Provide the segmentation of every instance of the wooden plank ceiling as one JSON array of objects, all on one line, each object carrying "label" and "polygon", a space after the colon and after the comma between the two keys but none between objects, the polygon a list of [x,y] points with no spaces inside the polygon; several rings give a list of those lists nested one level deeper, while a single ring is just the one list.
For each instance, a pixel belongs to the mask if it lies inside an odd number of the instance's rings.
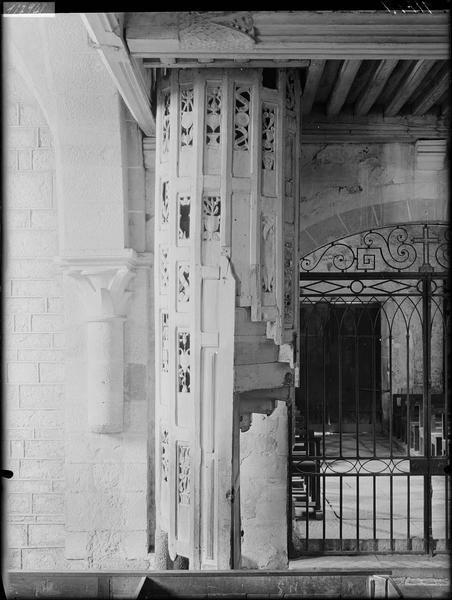
[{"label": "wooden plank ceiling", "polygon": [[[354,58],[375,59],[395,58],[402,59],[417,59],[424,58],[432,60],[447,59],[449,55],[450,33],[448,10],[419,13],[381,10],[377,11],[303,11],[277,11],[155,12],[151,13],[141,12],[125,13],[125,35],[130,52],[136,57],[148,61],[149,65],[157,67],[159,62],[165,64],[193,62],[193,58],[211,63],[221,60],[278,60]],[[224,30],[218,29],[218,25],[226,25],[246,34],[242,40],[230,45],[223,36]]]},{"label": "wooden plank ceiling", "polygon": [[388,10],[362,11],[275,11],[148,13],[124,13],[124,29],[127,46],[133,59],[145,69],[172,68],[251,67],[291,67],[301,69],[303,81],[303,113],[314,118],[316,114],[332,121],[340,116],[363,118],[378,115],[386,118],[429,115],[448,116],[449,104],[449,57],[450,31],[449,16],[446,10],[415,13]]},{"label": "wooden plank ceiling", "polygon": [[385,60],[311,60],[309,66],[303,69],[303,115],[320,114],[332,117],[342,114],[352,114],[358,116],[377,114],[387,117],[433,114],[440,116],[449,110],[449,88],[450,62],[445,60],[407,60],[387,59]]}]

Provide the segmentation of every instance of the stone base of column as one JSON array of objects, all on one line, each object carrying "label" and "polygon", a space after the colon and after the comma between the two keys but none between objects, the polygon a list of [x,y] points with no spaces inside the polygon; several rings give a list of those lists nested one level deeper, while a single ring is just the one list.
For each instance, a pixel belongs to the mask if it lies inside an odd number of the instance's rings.
[{"label": "stone base of column", "polygon": [[168,570],[172,568],[172,562],[169,556],[168,547],[168,533],[160,529],[156,528],[155,535],[155,549],[154,570]]},{"label": "stone base of column", "polygon": [[185,557],[177,555],[173,562],[170,558],[168,548],[168,533],[156,527],[155,536],[155,546],[154,569],[157,570],[189,570],[189,560]]},{"label": "stone base of column", "polygon": [[188,570],[189,568],[189,559],[185,557],[177,555],[173,563],[172,569],[175,570]]}]

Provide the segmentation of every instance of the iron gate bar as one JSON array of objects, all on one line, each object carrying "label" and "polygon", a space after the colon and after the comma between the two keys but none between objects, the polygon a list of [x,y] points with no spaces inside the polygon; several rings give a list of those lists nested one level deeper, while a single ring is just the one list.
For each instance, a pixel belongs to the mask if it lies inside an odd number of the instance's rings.
[{"label": "iron gate bar", "polygon": [[[415,224],[386,227],[348,237],[348,241],[354,238],[356,247],[346,245],[345,238],[322,247],[300,261],[300,301],[302,306],[344,306],[338,329],[336,364],[337,406],[334,419],[338,418],[338,451],[332,455],[326,444],[327,394],[326,349],[325,323],[311,339],[307,326],[299,340],[303,342],[304,374],[303,406],[306,458],[311,461],[308,471],[303,466],[303,460],[293,462],[298,473],[306,475],[305,512],[306,528],[304,546],[308,553],[311,547],[309,521],[310,512],[309,494],[322,486],[322,540],[315,541],[322,544],[323,551],[337,548],[327,544],[326,505],[330,479],[339,483],[339,542],[341,551],[357,553],[371,549],[366,538],[360,539],[361,495],[361,477],[372,477],[372,523],[373,551],[381,551],[377,534],[379,477],[386,477],[389,483],[389,535],[390,551],[396,553],[406,550],[400,546],[396,547],[394,499],[395,490],[406,489],[406,546],[408,551],[421,551],[413,545],[411,524],[412,510],[412,476],[421,475],[423,481],[424,551],[432,551],[434,546],[432,520],[432,476],[436,473],[442,474],[446,458],[432,458],[432,437],[431,338],[437,311],[443,317],[443,407],[446,418],[441,430],[445,440],[442,451],[449,455],[449,383],[446,374],[446,363],[449,351],[448,322],[433,295],[448,303],[446,261],[447,229],[444,224]],[[422,444],[423,456],[413,456],[411,435],[412,405],[415,394],[412,382],[410,355],[415,356],[416,340],[410,333],[419,320],[422,331]],[[309,347],[321,336],[321,406],[322,424],[316,426],[322,437],[322,445],[310,442],[310,420],[321,412],[316,408],[311,417],[311,405],[315,388],[311,386],[307,370],[319,353],[309,354]],[[344,484],[351,471],[337,472],[338,462],[354,463],[356,540],[344,538]],[[395,333],[396,321],[405,327],[405,373],[406,393],[402,392],[401,411],[397,411],[397,429],[396,433],[394,388],[396,380],[392,367],[397,357],[394,344],[400,335]],[[389,438],[380,448],[388,448],[380,456],[377,451],[377,400],[384,392],[386,399]],[[368,445],[360,446],[360,421],[364,422],[371,409],[371,459],[387,463],[382,472],[367,471]],[[381,315],[386,319],[386,356],[389,366],[386,390],[378,386],[378,373],[382,366],[377,360],[377,338],[381,343]],[[349,426],[344,429],[344,394],[346,390],[353,407]],[[344,447],[345,433],[354,431],[355,456],[349,456]],[[394,451],[394,436],[404,431],[406,440],[406,448],[403,454]],[[349,312],[351,316],[352,335],[351,339],[341,326]],[[360,336],[358,326],[370,315],[371,324],[366,326],[371,331]],[[370,364],[371,389],[362,388],[359,381],[366,376]],[[384,298],[395,300],[390,323]],[[449,483],[445,477],[445,495],[446,507],[450,496]],[[361,371],[360,355],[372,355]],[[397,469],[402,460],[410,466],[408,473]],[[368,305],[374,302],[380,305],[374,316]],[[376,260],[385,262],[385,270],[377,271]],[[418,228],[418,235],[409,237],[409,231]],[[349,356],[353,360],[352,367],[344,365]],[[312,462],[320,466],[316,472],[312,472]],[[366,398],[363,411],[360,404],[361,397]],[[362,307],[362,312],[352,312],[353,307]],[[414,430],[418,439],[420,422]],[[438,245],[434,252],[429,249],[433,243]],[[436,310],[432,317],[432,302],[435,302]],[[449,517],[446,510],[446,529],[449,523]],[[446,544],[451,536],[445,531]],[[320,272],[319,265],[327,268]]]},{"label": "iron gate bar", "polygon": [[[339,457],[343,457],[342,434],[342,425],[343,421],[342,404],[342,345],[340,342],[340,336],[339,334],[338,357],[339,357],[338,364],[338,387],[339,409]],[[308,403],[308,396],[306,393],[306,403]]]},{"label": "iron gate bar", "polygon": [[[355,399],[356,425],[356,453],[359,457],[359,374],[360,376],[359,367],[359,363],[358,358],[359,354],[358,337],[359,336],[355,335],[355,363],[356,367],[355,374],[355,387],[354,391]],[[354,325],[356,335],[356,322]]]},{"label": "iron gate bar", "polygon": [[[307,552],[309,549],[309,504],[308,483],[309,479],[306,477],[305,501],[306,530],[307,548]],[[306,454],[308,454],[308,441],[309,439],[308,434],[309,412],[309,407],[310,406],[306,405],[305,432],[305,444]],[[306,386],[307,393],[309,392],[308,382]]]},{"label": "iron gate bar", "polygon": [[376,540],[376,503],[377,499],[376,490],[376,480],[375,473],[372,478],[373,482],[373,539]]},{"label": "iron gate bar", "polygon": [[[376,457],[376,388],[377,384],[376,377],[376,356],[375,340],[372,340],[372,379],[372,423],[373,445],[373,456]],[[381,331],[381,323],[380,314],[381,306],[378,309],[378,319],[380,326]],[[381,360],[380,362],[380,368],[381,366]]]},{"label": "iron gate bar", "polygon": [[411,279],[413,280],[428,277],[432,279],[439,279],[447,281],[449,277],[448,271],[435,271],[431,273],[413,271],[409,272],[397,272],[392,278],[390,272],[380,272],[329,272],[325,273],[319,272],[302,272],[299,279],[301,288],[303,282],[306,281],[316,280],[321,281],[326,279],[333,280],[344,280],[363,279],[367,280],[378,279],[378,280],[383,279],[389,280],[393,279],[397,280],[402,279]]},{"label": "iron gate bar", "polygon": [[342,544],[343,536],[343,485],[343,481],[342,477],[339,478],[340,484],[340,517],[339,521],[340,535],[340,542],[341,550],[343,550],[343,542]]},{"label": "iron gate bar", "polygon": [[[389,396],[392,400],[393,394],[392,377],[392,363],[393,365],[392,356],[393,339],[392,336],[392,326],[389,335],[389,363],[391,367],[389,371]],[[389,437],[390,455],[392,458],[393,452],[393,402],[391,401],[389,404],[390,411],[389,414]]]},{"label": "iron gate bar", "polygon": [[[449,280],[444,282],[443,319],[443,335],[444,345],[443,362],[444,364],[443,369],[445,405],[445,410],[443,424],[443,436],[445,440],[445,454],[450,458],[450,446],[451,442],[449,402],[449,396],[450,392],[449,379],[451,372],[448,368],[448,358],[450,358],[450,329],[451,291],[448,287]],[[445,482],[445,505],[449,508],[449,497],[451,477],[446,475]],[[449,521],[449,512],[446,507],[446,549],[449,547],[450,540]]]},{"label": "iron gate bar", "polygon": [[[446,476],[445,481],[445,501],[446,507],[449,507],[449,477]],[[446,535],[446,549],[448,545],[447,543],[449,540],[449,512],[447,508],[446,509],[446,529],[445,527]]]},{"label": "iron gate bar", "polygon": [[[374,473],[358,474],[359,477],[371,479],[372,477],[379,478],[385,478],[394,477],[401,478],[403,477],[408,478],[412,476],[420,476],[419,474],[410,472],[412,473]],[[322,477],[333,479],[338,478],[353,478],[358,475],[355,473],[329,473],[321,472],[323,473],[318,473],[312,476],[317,478]],[[311,475],[311,471],[298,471],[302,474],[307,475]],[[437,473],[438,476],[443,474]]]},{"label": "iron gate bar", "polygon": [[[450,314],[447,310],[449,301],[450,301],[449,291],[445,290],[443,306],[444,313],[443,318],[443,343],[444,347],[443,360],[443,382],[445,393],[445,417],[443,421],[443,438],[446,440],[445,445],[446,456],[450,456],[450,442],[449,419],[449,380],[448,359],[450,351],[449,336],[447,332],[451,330],[447,327],[450,326]],[[447,508],[449,506],[449,493],[450,477],[446,475],[445,482],[445,503]],[[449,533],[449,512],[446,507],[446,549],[448,547],[450,538]]]},{"label": "iron gate bar", "polygon": [[[431,330],[430,325],[431,314],[430,297],[431,286],[429,274],[426,273],[423,278],[423,317],[422,321],[423,333],[423,391],[424,439],[424,455],[428,460],[431,456],[431,412],[430,379],[431,375],[430,356],[430,346],[431,342],[430,337]],[[432,529],[432,525],[431,521],[432,517],[431,504],[432,497],[431,476],[425,474],[424,479],[424,536],[426,547],[426,552],[430,552],[433,548]]]},{"label": "iron gate bar", "polygon": [[391,473],[389,481],[390,485],[390,543],[391,551],[394,551],[394,545],[393,524],[393,476]]},{"label": "iron gate bar", "polygon": [[359,511],[360,506],[359,499],[359,476],[357,473],[356,478],[356,534],[357,548],[359,545],[359,521],[360,509]]},{"label": "iron gate bar", "polygon": [[326,359],[325,348],[326,344],[325,340],[325,336],[323,334],[322,339],[323,343],[322,344],[323,371],[323,389],[322,400],[323,404],[322,409],[322,434],[323,452],[324,456],[326,452],[326,437],[325,432],[326,410],[326,362],[325,357]]},{"label": "iron gate bar", "polygon": [[410,540],[410,524],[411,518],[410,520],[411,512],[410,500],[411,486],[411,482],[410,477],[407,477],[407,530],[407,540]]},{"label": "iron gate bar", "polygon": [[[407,330],[406,339],[406,354],[407,358],[406,362],[407,378],[407,384],[406,388],[407,392],[407,398],[406,402],[407,410],[407,420],[406,439],[409,440],[410,432],[410,401],[409,370],[409,330]],[[407,447],[408,449],[408,456],[412,455],[411,454],[411,444],[408,443]]]}]

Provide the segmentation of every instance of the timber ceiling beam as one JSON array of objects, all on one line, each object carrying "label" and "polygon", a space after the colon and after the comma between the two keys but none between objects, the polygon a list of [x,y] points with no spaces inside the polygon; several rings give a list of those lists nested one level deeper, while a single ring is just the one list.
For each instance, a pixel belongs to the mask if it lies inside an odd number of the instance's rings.
[{"label": "timber ceiling beam", "polygon": [[93,42],[109,72],[123,99],[135,120],[146,135],[155,135],[155,121],[151,109],[150,92],[151,88],[150,71],[144,71],[140,61],[131,56],[122,35],[122,26],[116,13],[82,13],[81,18]]},{"label": "timber ceiling beam", "polygon": [[385,109],[385,116],[389,116],[389,117],[397,115],[400,110],[413,94],[416,90],[433,65],[433,61],[427,60],[420,60],[415,63],[402,81],[398,90],[393,98],[389,103]]},{"label": "timber ceiling beam", "polygon": [[424,93],[413,103],[411,111],[413,115],[423,115],[446,93],[449,87],[450,74],[448,64],[441,71],[438,75],[436,81],[432,83]]},{"label": "timber ceiling beam", "polygon": [[447,59],[449,55],[449,11],[433,11],[429,13],[394,13],[382,11],[262,11],[162,12],[140,12],[126,13],[125,34],[130,52],[137,57],[164,60],[171,58],[191,58],[197,60],[204,57],[227,60],[242,59],[259,60],[290,59],[384,59]]},{"label": "timber ceiling beam", "polygon": [[366,115],[369,111],[379,96],[393,71],[398,62],[396,59],[387,60],[381,61],[370,81],[365,88],[356,102],[355,107],[355,114],[360,115]]},{"label": "timber ceiling beam", "polygon": [[166,68],[168,69],[173,68],[181,69],[194,68],[198,69],[205,68],[244,68],[252,66],[254,68],[304,68],[308,67],[311,61],[290,59],[286,60],[277,59],[253,60],[251,64],[249,59],[218,59],[206,58],[180,59],[173,58],[169,59],[156,60],[148,59],[143,59],[143,66],[145,69]]},{"label": "timber ceiling beam", "polygon": [[361,64],[361,60],[345,60],[340,69],[332,91],[327,103],[326,110],[326,114],[329,116],[337,115],[344,104],[359,68]]},{"label": "timber ceiling beam", "polygon": [[370,143],[413,142],[419,139],[447,139],[449,130],[447,115],[440,117],[430,114],[422,116],[406,116],[386,117],[371,114],[361,117],[350,114],[341,114],[329,119],[325,114],[319,112],[311,114],[303,120],[303,143]]},{"label": "timber ceiling beam", "polygon": [[312,60],[307,73],[302,102],[302,110],[303,114],[309,114],[313,105],[317,91],[324,69],[326,61],[324,60]]}]

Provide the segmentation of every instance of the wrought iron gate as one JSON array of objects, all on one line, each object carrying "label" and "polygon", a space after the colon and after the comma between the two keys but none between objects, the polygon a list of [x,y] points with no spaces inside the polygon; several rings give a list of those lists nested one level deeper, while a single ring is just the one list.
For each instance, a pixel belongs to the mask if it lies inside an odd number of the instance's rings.
[{"label": "wrought iron gate", "polygon": [[350,236],[321,247],[300,260],[300,381],[291,421],[291,488],[292,550],[294,555],[309,553],[410,552],[440,552],[449,550],[448,506],[450,493],[444,470],[449,454],[449,389],[447,368],[449,351],[448,327],[450,302],[447,287],[447,258],[448,230],[445,224],[412,223],[402,226],[385,227]]}]

